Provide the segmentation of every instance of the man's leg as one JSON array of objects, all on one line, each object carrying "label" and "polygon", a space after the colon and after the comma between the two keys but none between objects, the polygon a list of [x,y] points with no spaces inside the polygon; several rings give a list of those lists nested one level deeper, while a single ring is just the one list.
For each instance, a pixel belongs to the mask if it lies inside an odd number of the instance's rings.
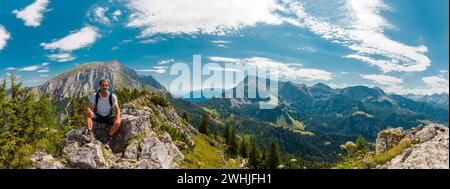
[{"label": "man's leg", "polygon": [[88,115],[86,119],[86,123],[88,131],[87,131],[86,135],[88,136],[87,140],[90,142],[94,140],[93,131],[92,133],[93,125],[93,117]]},{"label": "man's leg", "polygon": [[121,122],[120,118],[115,119],[117,118],[115,117],[114,116],[113,123],[113,128],[112,126],[109,132],[109,135],[112,136],[117,132],[120,127]]}]

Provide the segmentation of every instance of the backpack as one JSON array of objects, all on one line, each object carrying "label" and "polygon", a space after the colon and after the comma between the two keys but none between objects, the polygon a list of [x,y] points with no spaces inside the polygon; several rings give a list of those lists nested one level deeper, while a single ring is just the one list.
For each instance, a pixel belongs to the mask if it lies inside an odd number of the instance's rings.
[{"label": "backpack", "polygon": [[[111,116],[113,112],[113,93],[111,88],[107,91],[110,93],[109,98],[109,104],[111,108],[110,107],[110,112],[108,116]],[[94,113],[98,112],[97,111],[97,105],[100,98],[100,94],[101,90],[102,89],[97,90],[95,97]]]}]

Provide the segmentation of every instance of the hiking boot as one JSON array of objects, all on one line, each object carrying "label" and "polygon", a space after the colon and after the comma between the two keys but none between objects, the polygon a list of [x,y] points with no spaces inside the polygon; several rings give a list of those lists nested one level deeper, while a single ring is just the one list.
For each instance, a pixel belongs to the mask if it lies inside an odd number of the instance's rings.
[{"label": "hiking boot", "polygon": [[95,138],[93,134],[92,130],[87,130],[86,136],[87,134],[87,140],[89,143],[94,141],[94,137]]}]

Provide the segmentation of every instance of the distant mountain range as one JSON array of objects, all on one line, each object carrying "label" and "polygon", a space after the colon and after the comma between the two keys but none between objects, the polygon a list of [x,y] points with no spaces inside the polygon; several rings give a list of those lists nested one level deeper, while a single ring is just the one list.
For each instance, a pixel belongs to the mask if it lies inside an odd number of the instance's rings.
[{"label": "distant mountain range", "polygon": [[411,94],[407,95],[404,96],[413,100],[421,102],[425,102],[435,106],[446,108],[448,109],[449,105],[449,94],[446,94],[442,93],[443,94],[424,95],[415,95]]}]

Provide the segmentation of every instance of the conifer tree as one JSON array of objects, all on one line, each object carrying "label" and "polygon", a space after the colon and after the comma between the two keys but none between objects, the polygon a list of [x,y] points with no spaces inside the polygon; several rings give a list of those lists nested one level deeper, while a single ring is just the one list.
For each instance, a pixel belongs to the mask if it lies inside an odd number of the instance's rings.
[{"label": "conifer tree", "polygon": [[204,134],[208,135],[210,131],[209,132],[209,128],[211,123],[210,124],[210,119],[209,115],[205,112],[202,114],[201,123],[199,128],[199,132]]},{"label": "conifer tree", "polygon": [[253,137],[250,142],[250,148],[249,159],[249,163],[250,167],[254,169],[258,169],[261,161],[260,153],[259,148],[257,144],[255,139]]},{"label": "conifer tree", "polygon": [[244,138],[241,142],[240,148],[238,149],[240,149],[240,153],[241,157],[246,158],[248,157],[248,148],[247,143],[245,139]]},{"label": "conifer tree", "polygon": [[279,150],[278,145],[277,145],[274,140],[269,147],[269,150],[267,158],[267,168],[270,169],[277,169],[278,167],[281,163],[281,154]]}]

